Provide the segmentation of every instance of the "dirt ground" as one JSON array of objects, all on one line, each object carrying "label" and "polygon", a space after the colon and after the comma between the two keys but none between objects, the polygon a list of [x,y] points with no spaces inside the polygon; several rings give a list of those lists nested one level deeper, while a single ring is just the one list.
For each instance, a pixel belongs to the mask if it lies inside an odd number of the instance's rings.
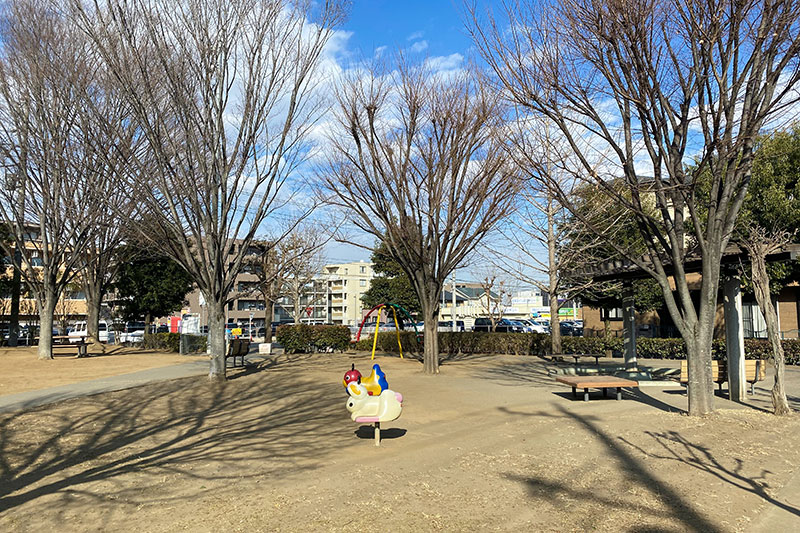
[{"label": "dirt ground", "polygon": [[[366,355],[281,356],[232,375],[223,387],[209,385],[204,378],[189,378],[79,399],[0,417],[0,530],[5,531],[351,531],[712,531],[745,531],[800,465],[800,416],[778,419],[767,413],[769,383],[761,383],[751,407],[733,404],[718,395],[716,414],[702,418],[685,416],[686,398],[678,388],[643,387],[620,402],[595,394],[588,404],[576,399],[548,375],[550,364],[536,358],[491,356],[444,362],[439,376],[422,375],[420,362],[389,357],[378,358],[392,388],[405,396],[402,418],[384,425],[382,447],[373,447],[372,430],[349,421],[341,379],[352,361],[365,374],[371,363]],[[789,369],[789,390],[794,408],[800,407],[800,369]]]},{"label": "dirt ground", "polygon": [[57,356],[52,360],[41,361],[37,358],[36,347],[24,348],[0,348],[0,364],[4,370],[0,374],[0,395],[12,394],[123,374],[149,369],[179,364],[194,360],[204,359],[208,356],[183,356],[178,354],[146,351],[135,348],[103,345],[89,347],[89,357],[81,358]]}]

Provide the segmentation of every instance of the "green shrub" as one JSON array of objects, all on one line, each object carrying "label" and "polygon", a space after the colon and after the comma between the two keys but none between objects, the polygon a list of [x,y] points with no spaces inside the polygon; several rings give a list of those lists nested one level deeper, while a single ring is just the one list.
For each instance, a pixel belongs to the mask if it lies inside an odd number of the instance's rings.
[{"label": "green shrub", "polygon": [[318,351],[328,351],[329,349],[343,351],[347,350],[350,344],[351,334],[349,328],[345,326],[324,325],[320,326],[312,326],[312,344]]},{"label": "green shrub", "polygon": [[[378,332],[376,347],[376,351],[392,353],[399,353],[397,338],[397,332],[394,331]],[[403,330],[399,332],[403,349],[403,353],[420,352],[422,348],[422,343],[417,343],[417,337],[414,331]],[[373,340],[372,336],[366,336],[362,335],[361,339],[353,345],[356,350],[371,351],[373,346]]]},{"label": "green shrub", "polygon": [[308,353],[316,351],[326,351],[330,349],[344,351],[350,346],[350,330],[345,326],[324,325],[320,326],[301,325],[284,325],[277,328],[276,339],[284,348],[287,353]]},{"label": "green shrub", "polygon": [[181,336],[181,340],[183,343],[183,354],[194,353],[205,353],[207,350],[207,337],[204,335],[195,335],[185,334]]},{"label": "green shrub", "polygon": [[169,352],[180,352],[180,334],[176,333],[156,333],[154,334],[145,334],[143,337],[142,347],[146,349]]}]

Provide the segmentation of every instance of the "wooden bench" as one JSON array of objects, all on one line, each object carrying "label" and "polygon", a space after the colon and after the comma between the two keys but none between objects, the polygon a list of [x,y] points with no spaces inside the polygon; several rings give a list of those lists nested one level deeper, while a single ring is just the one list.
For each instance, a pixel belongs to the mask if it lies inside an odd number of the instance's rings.
[{"label": "wooden bench", "polygon": [[[766,379],[766,365],[764,361],[758,360],[745,360],[745,381],[750,384],[751,390],[751,394],[754,394],[754,386],[756,382]],[[728,376],[726,364],[716,360],[712,360],[712,381],[718,384],[720,390],[722,390],[722,384],[728,381]],[[688,392],[688,365],[686,360],[682,360],[681,364],[680,383],[687,386]]]},{"label": "wooden bench", "polygon": [[556,377],[556,381],[566,384],[572,387],[573,397],[577,397],[577,389],[581,387],[584,391],[584,401],[589,402],[589,388],[602,389],[604,397],[607,397],[607,388],[616,388],[617,393],[616,397],[617,401],[622,399],[622,387],[638,388],[638,382],[614,376],[565,376]]},{"label": "wooden bench", "polygon": [[[228,350],[225,356],[226,362],[228,358],[233,358],[233,368],[238,366],[245,367],[245,356],[249,354],[250,341],[245,339],[230,339],[228,345]],[[237,358],[241,358],[241,364],[237,366]]]},{"label": "wooden bench", "polygon": [[72,355],[68,352],[74,352],[76,357],[86,357],[88,352],[88,344],[85,340],[85,337],[53,336],[51,347],[51,352],[53,356],[60,355]]}]

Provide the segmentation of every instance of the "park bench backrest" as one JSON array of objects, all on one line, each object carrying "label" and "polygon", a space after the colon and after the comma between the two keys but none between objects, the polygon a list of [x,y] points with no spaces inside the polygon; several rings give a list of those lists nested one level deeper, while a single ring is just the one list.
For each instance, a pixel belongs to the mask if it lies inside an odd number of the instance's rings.
[{"label": "park bench backrest", "polygon": [[[712,360],[712,381],[716,383],[721,383],[727,381],[727,376],[725,364],[716,360]],[[688,365],[686,360],[681,360],[681,366],[680,383],[688,383]]]},{"label": "park bench backrest", "polygon": [[[753,383],[764,380],[766,376],[766,366],[762,360],[745,360],[745,380],[749,383]],[[728,378],[725,364],[715,360],[712,363],[712,369],[713,381],[717,383],[727,382]],[[688,372],[687,361],[683,360],[681,363],[680,383],[684,383],[688,382]]]},{"label": "park bench backrest", "polygon": [[238,339],[230,339],[228,349],[228,356],[232,357],[233,356],[238,356],[241,348],[241,341]]}]

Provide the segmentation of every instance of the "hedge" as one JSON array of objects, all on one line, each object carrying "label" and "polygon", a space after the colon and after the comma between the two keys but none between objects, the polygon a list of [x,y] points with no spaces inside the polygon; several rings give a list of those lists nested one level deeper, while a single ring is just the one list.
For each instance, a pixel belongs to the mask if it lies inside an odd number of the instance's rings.
[{"label": "hedge", "polygon": [[[478,353],[524,355],[546,355],[550,353],[550,335],[533,333],[439,332],[439,353],[449,355]],[[653,359],[686,359],[686,350],[684,340],[677,338],[654,338],[638,337],[637,342],[637,354],[640,358]],[[562,341],[562,353],[609,353],[616,356],[622,356],[624,339],[616,337],[607,338],[597,337],[579,337],[563,336]],[[771,355],[771,349],[767,339],[745,339],[745,354],[747,359],[768,359]],[[800,364],[800,339],[784,339],[783,343],[786,364],[796,365]],[[396,332],[379,332],[377,348],[380,352],[398,353]],[[422,344],[417,342],[414,332],[401,330],[401,338],[404,352],[422,352]],[[720,339],[714,339],[712,347],[714,359],[725,359],[725,342]],[[372,337],[367,337],[354,344],[356,350],[372,350]]]},{"label": "hedge", "polygon": [[298,325],[284,325],[277,328],[275,340],[283,346],[287,353],[306,353],[318,351],[346,350],[350,344],[350,331],[348,327],[331,325],[313,326],[302,324]]},{"label": "hedge", "polygon": [[[157,333],[153,334],[145,334],[142,343],[142,348],[168,352],[180,352],[181,334],[177,333]],[[183,353],[204,353],[207,349],[207,340],[205,336],[197,335],[183,335],[184,348]]]}]

